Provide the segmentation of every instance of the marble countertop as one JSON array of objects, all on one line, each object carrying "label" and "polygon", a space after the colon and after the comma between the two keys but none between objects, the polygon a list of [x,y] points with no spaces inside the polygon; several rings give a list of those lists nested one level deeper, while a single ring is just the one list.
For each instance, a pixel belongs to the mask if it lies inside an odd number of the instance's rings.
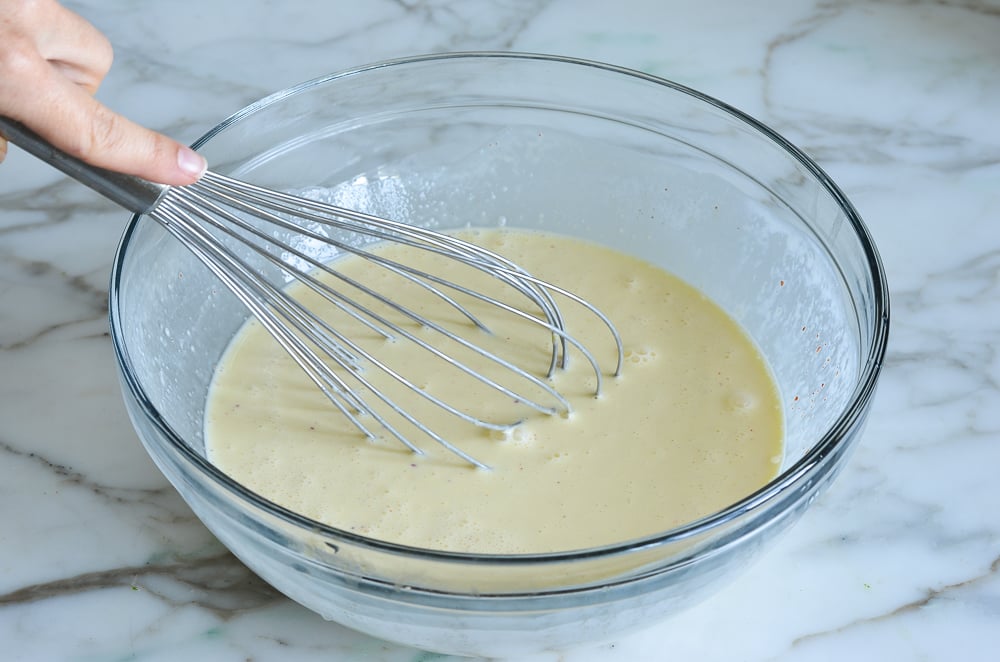
[{"label": "marble countertop", "polygon": [[[792,531],[744,575],[705,603],[654,627],[603,646],[537,656],[537,661],[674,660],[995,660],[1000,653],[1000,149],[1000,4],[991,0],[780,0],[763,4],[737,1],[393,0],[295,2],[86,0],[68,4],[107,33],[116,47],[117,61],[99,96],[112,107],[188,143],[249,101],[311,77],[389,57],[452,50],[522,50],[596,59],[664,76],[727,101],[772,126],[814,157],[841,185],[868,223],[888,269],[893,305],[891,340],[881,386],[864,439],[844,473]],[[381,642],[330,624],[276,593],[236,561],[196,519],[152,464],[136,439],[121,402],[107,322],[106,297],[113,250],[128,217],[95,195],[14,149],[0,171],[0,657],[5,660],[419,660],[446,659]]]}]

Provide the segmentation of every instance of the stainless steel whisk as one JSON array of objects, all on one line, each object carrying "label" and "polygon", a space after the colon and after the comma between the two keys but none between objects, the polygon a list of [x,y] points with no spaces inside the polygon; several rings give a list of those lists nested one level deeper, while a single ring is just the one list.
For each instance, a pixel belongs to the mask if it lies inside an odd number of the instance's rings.
[{"label": "stainless steel whisk", "polygon": [[[622,339],[611,321],[592,304],[564,289],[534,277],[501,255],[449,235],[250,184],[209,171],[193,186],[171,187],[93,167],[55,148],[22,124],[0,116],[0,133],[12,143],[57,168],[126,209],[156,221],[193,253],[246,307],[353,426],[371,439],[379,428],[417,454],[421,447],[382,414],[383,405],[435,442],[478,468],[487,466],[434,431],[365,378],[368,370],[384,371],[411,392],[473,425],[492,430],[507,430],[521,421],[488,421],[430,393],[337,330],[262,274],[261,268],[236,254],[222,239],[237,240],[290,280],[300,281],[333,306],[385,337],[414,343],[503,396],[544,414],[568,413],[570,402],[547,380],[565,364],[572,347],[590,364],[595,378],[595,395],[601,394],[603,371],[592,351],[568,331],[554,295],[564,297],[598,317],[607,328],[618,355],[612,375],[620,374],[623,358]],[[435,320],[354,279],[349,284],[416,323],[488,360],[530,386],[530,396],[476,369],[316,277],[321,271],[346,281],[334,266],[296,247],[304,242],[277,238],[281,233],[363,258],[430,291],[474,325],[488,332],[489,328],[456,298],[459,293],[531,322],[551,334],[551,353],[547,371],[542,377],[459,336]],[[435,275],[377,255],[335,235],[346,235],[402,244],[452,259],[501,281],[529,303],[529,311]]]}]

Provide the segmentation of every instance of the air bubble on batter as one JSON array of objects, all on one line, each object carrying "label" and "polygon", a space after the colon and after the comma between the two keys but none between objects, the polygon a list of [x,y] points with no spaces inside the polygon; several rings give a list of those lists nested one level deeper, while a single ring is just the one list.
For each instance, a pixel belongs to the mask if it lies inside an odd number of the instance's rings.
[{"label": "air bubble on batter", "polygon": [[657,353],[655,350],[647,348],[641,348],[637,349],[627,349],[624,354],[624,359],[626,363],[637,365],[647,364],[656,359]]},{"label": "air bubble on batter", "polygon": [[508,436],[510,441],[517,445],[526,445],[535,441],[535,433],[523,426],[516,426],[509,431]]},{"label": "air bubble on batter", "polygon": [[522,425],[519,425],[503,430],[494,430],[490,431],[490,438],[497,441],[501,441],[523,446],[531,444],[535,441],[535,433]]},{"label": "air bubble on batter", "polygon": [[748,412],[754,410],[759,404],[758,399],[755,395],[746,391],[738,389],[734,389],[725,396],[725,406],[729,411],[738,412]]}]

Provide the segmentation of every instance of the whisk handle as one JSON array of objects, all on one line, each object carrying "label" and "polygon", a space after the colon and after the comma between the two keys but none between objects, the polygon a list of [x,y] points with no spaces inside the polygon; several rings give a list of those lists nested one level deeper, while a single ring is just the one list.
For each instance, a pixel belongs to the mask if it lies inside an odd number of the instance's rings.
[{"label": "whisk handle", "polygon": [[146,213],[154,208],[162,196],[170,187],[133,176],[119,173],[90,165],[54,147],[36,133],[19,122],[0,116],[0,134],[10,142],[96,191],[103,196],[132,212],[140,214]]}]

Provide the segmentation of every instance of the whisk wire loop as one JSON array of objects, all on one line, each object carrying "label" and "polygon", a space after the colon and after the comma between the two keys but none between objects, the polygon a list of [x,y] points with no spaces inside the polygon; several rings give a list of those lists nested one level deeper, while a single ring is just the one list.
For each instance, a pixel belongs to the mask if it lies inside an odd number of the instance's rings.
[{"label": "whisk wire loop", "polygon": [[[622,340],[610,320],[590,303],[568,291],[534,277],[504,257],[458,238],[316,201],[251,185],[209,172],[194,186],[170,189],[150,214],[184,244],[231,290],[353,426],[369,439],[378,436],[363,420],[367,418],[414,453],[423,453],[417,444],[365,400],[364,393],[372,395],[417,430],[475,467],[488,468],[483,463],[449,442],[364,377],[365,365],[385,373],[412,392],[447,412],[483,429],[507,430],[520,422],[489,422],[431,394],[350,339],[272,283],[258,268],[235,256],[207,226],[242,244],[278,270],[286,280],[300,282],[332,305],[387,339],[405,339],[512,400],[547,414],[572,410],[568,400],[547,381],[557,367],[565,367],[569,345],[576,349],[591,366],[596,379],[595,396],[601,394],[602,370],[594,354],[568,331],[553,294],[565,297],[596,315],[610,330],[619,357],[613,374],[619,374],[623,359]],[[552,345],[546,380],[458,335],[424,315],[337,270],[334,266],[282,240],[275,229],[332,247],[336,253],[357,255],[433,293],[485,333],[490,327],[443,289],[479,300],[540,327],[551,335]],[[454,260],[499,280],[526,299],[534,309],[530,312],[461,284],[374,253],[330,235],[338,231],[364,235],[374,240],[401,243]],[[506,369],[553,398],[557,406],[546,405],[500,383],[397,324],[351,296],[314,276],[318,271],[331,275],[344,285],[378,301],[420,325]],[[351,377],[350,384],[331,364]]]}]

